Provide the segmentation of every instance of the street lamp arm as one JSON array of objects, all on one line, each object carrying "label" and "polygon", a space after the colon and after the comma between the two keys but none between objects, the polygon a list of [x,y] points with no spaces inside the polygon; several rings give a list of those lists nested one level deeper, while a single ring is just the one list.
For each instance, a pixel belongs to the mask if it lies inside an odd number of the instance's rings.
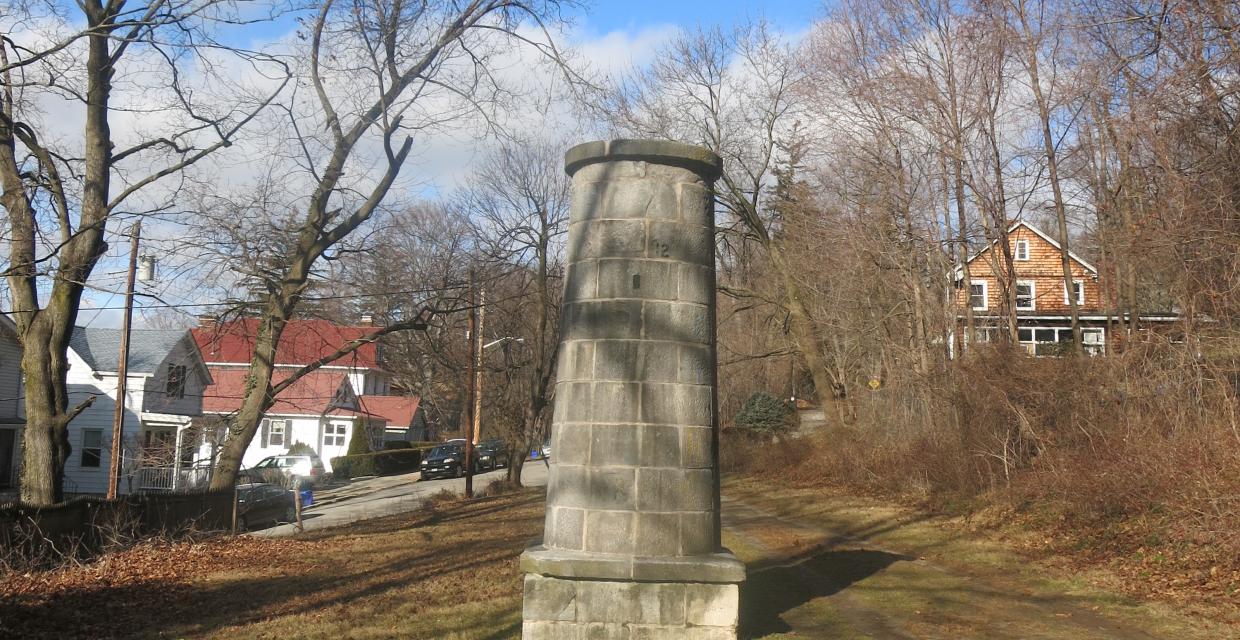
[{"label": "street lamp arm", "polygon": [[508,336],[510,337],[505,337],[494,340],[482,346],[482,350],[488,349],[504,342],[511,341],[519,342],[520,343],[524,343],[524,338],[514,337]]}]

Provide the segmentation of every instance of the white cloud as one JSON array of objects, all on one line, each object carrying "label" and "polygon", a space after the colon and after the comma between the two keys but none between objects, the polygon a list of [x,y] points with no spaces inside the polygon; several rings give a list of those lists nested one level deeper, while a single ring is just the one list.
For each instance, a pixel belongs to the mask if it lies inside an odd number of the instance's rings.
[{"label": "white cloud", "polygon": [[[133,204],[135,209],[171,202],[173,210],[144,224],[142,251],[160,257],[162,281],[139,287],[160,297],[138,299],[137,327],[145,323],[142,306],[150,316],[162,304],[181,305],[219,301],[219,282],[204,282],[185,236],[193,205],[179,189],[186,183],[173,175]],[[583,119],[566,98],[564,78],[535,50],[526,47],[510,53],[497,71],[502,80],[520,85],[520,97],[501,113],[503,129],[523,136],[543,132],[562,137],[597,137],[599,128]],[[429,198],[445,194],[466,183],[474,165],[496,141],[483,135],[480,119],[471,116],[421,134],[392,194],[392,200]],[[235,144],[192,169],[186,177],[219,193],[240,191],[269,171],[299,176],[309,191],[302,166],[292,155],[291,139],[272,138],[282,125],[273,112],[240,136]],[[182,121],[163,109],[171,93],[160,89],[157,61],[135,54],[122,76],[115,103],[126,108],[112,113],[111,125],[120,149],[144,137],[174,130]],[[560,34],[575,63],[598,74],[617,74],[647,63],[658,47],[677,31],[673,25],[660,25],[636,30],[593,34],[578,30]],[[91,283],[100,290],[87,291],[79,321],[97,326],[119,326],[123,296],[110,293],[122,290],[129,242],[115,234],[128,229],[128,222],[113,225],[108,253],[98,266]],[[45,134],[69,148],[79,148],[84,114],[81,103],[45,94],[39,100]],[[239,60],[213,56],[211,72],[183,78],[201,95],[225,92],[218,82],[223,79],[256,90],[271,86],[271,80]],[[381,159],[381,150],[374,140],[363,142],[349,176],[359,188],[371,183]],[[255,45],[262,50],[287,52],[299,43],[292,33]],[[118,176],[114,190],[164,159],[152,156],[136,166],[131,176]],[[80,47],[70,47],[65,56],[81,60]],[[191,314],[208,312],[214,307],[185,308]],[[313,131],[312,119],[302,123]]]}]

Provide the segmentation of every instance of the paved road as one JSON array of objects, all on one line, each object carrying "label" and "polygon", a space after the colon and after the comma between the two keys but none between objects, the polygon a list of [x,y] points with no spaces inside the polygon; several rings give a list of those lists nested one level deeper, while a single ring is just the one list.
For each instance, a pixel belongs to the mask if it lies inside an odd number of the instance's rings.
[{"label": "paved road", "polygon": [[[459,494],[464,492],[464,478],[420,481],[417,472],[413,473],[360,480],[316,495],[317,504],[306,509],[303,515],[305,530],[316,530],[339,526],[362,520],[416,510],[427,497],[446,489]],[[541,461],[526,462],[523,472],[523,482],[528,486],[540,486],[546,484],[547,468]],[[289,536],[298,532],[294,524],[286,524],[251,532],[254,536],[269,537]],[[505,476],[505,468],[474,477],[475,491],[484,488],[491,482]]]}]

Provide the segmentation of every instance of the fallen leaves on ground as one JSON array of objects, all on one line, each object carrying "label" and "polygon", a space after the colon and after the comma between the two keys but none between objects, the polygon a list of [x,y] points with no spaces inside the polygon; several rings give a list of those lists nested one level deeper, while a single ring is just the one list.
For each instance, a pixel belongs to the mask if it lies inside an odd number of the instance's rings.
[{"label": "fallen leaves on ground", "polygon": [[[176,606],[182,598],[191,598],[194,582],[211,573],[249,566],[255,563],[289,563],[313,553],[325,542],[282,539],[267,539],[244,536],[221,536],[198,541],[149,540],[129,549],[105,555],[95,562],[48,571],[0,576],[0,634],[21,632],[21,637],[35,637],[42,633],[52,637],[105,637],[125,635],[126,619],[139,620],[149,613],[149,607]],[[127,596],[142,596],[140,601]]]},{"label": "fallen leaves on ground", "polygon": [[256,637],[321,639],[410,637],[417,638],[505,638],[519,636],[521,579],[516,559],[542,523],[542,498],[537,490],[469,501],[444,501],[427,509],[284,539],[223,536],[197,541],[152,540],[89,564],[49,572],[0,575],[0,638],[40,639]]}]

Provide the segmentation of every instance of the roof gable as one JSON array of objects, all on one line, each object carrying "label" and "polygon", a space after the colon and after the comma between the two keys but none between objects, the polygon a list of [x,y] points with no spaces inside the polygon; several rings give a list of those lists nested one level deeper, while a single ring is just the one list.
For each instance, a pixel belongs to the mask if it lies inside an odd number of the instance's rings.
[{"label": "roof gable", "polygon": [[[277,415],[302,415],[319,416],[330,413],[339,397],[356,397],[344,371],[320,369],[309,373],[296,381],[276,396],[274,404],[266,413]],[[203,408],[204,413],[233,413],[239,410],[246,394],[248,369],[209,367],[213,381],[204,391]],[[276,370],[271,378],[273,385],[288,379],[294,372],[287,370]]]},{"label": "roof gable", "polygon": [[[1021,227],[1026,228],[1062,254],[1063,249],[1059,242],[1032,224],[1022,220],[1017,222],[1010,226],[1007,232],[1009,236]],[[1074,252],[1068,251],[1069,258],[1077,263],[1091,274],[1096,277],[1098,273],[1097,269],[1090,263],[1082,258]],[[991,241],[987,246],[979,250],[967,259],[965,263],[970,263],[992,250],[997,243],[997,239]],[[963,267],[958,265],[952,270],[956,279],[963,277]]]}]

